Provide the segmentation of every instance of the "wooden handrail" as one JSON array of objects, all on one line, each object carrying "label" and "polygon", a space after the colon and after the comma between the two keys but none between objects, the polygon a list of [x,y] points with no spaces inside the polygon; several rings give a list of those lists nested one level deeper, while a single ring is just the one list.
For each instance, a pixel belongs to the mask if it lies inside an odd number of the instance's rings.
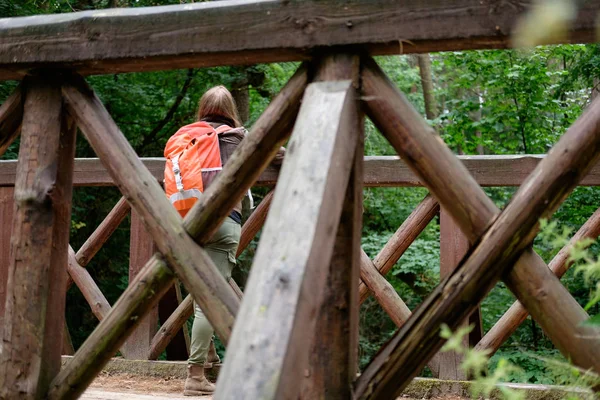
[{"label": "wooden handrail", "polygon": [[[534,169],[539,162],[544,159],[545,155],[486,155],[484,156],[457,156],[461,161],[478,184],[485,187],[504,186],[519,186]],[[365,156],[364,161],[364,187],[423,187],[422,182],[398,156]],[[79,187],[96,186],[115,186],[114,182],[98,158],[80,158],[75,160],[74,175],[74,185]],[[16,171],[16,160],[0,160],[0,186],[14,186]],[[164,172],[165,158],[143,157],[142,161],[156,179],[162,181]],[[274,186],[277,181],[279,168],[268,167],[253,186]],[[600,163],[593,168],[579,184],[581,186],[600,186]]]},{"label": "wooden handrail", "polygon": [[[354,0],[350,6],[338,0],[322,1],[310,0],[286,2],[275,0],[240,0],[238,1],[212,2],[159,7],[122,8],[5,19],[0,29],[0,80],[20,79],[31,69],[62,67],[71,68],[82,74],[99,74],[206,67],[210,66],[298,61],[308,59],[316,48],[348,45],[364,47],[372,55],[498,48],[510,47],[510,35],[519,16],[525,12],[526,7],[516,6],[498,7],[495,3],[469,0],[433,1]],[[586,1],[572,25],[568,42],[595,42],[595,16],[598,10],[598,1]],[[216,28],[228,32],[227,41],[213,34]]]}]

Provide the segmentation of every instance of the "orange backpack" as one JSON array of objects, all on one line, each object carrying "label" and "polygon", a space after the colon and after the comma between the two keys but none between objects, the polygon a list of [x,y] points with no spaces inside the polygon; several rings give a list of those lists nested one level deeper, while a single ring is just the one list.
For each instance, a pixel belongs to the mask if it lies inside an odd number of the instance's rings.
[{"label": "orange backpack", "polygon": [[220,171],[222,167],[219,145],[218,134],[230,130],[229,126],[224,125],[215,129],[210,124],[201,121],[182,127],[168,140],[164,152],[166,162],[164,176],[164,183],[167,196],[182,217],[184,217],[204,191],[202,173]]}]

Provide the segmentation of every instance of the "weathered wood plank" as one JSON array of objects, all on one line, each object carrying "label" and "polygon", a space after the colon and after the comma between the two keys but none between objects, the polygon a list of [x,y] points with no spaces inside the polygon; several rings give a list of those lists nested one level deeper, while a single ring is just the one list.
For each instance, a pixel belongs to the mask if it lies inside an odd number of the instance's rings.
[{"label": "weathered wood plank", "polygon": [[[148,261],[154,254],[156,249],[152,237],[145,228],[139,213],[132,209],[131,213],[130,236],[129,282],[133,282]],[[148,359],[148,355],[150,348],[150,342],[156,333],[158,325],[158,307],[154,307],[142,320],[137,327],[129,336],[122,347],[125,352],[126,358],[131,359]]]},{"label": "weathered wood plank", "polygon": [[[462,165],[389,81],[372,60],[366,60],[363,75],[363,98],[366,112],[399,152],[411,161],[411,167],[427,180],[430,190],[449,212],[472,242],[484,234],[499,211],[473,180]],[[552,290],[544,293],[543,299],[536,297],[535,288],[526,283],[521,287],[511,287],[544,328],[555,344],[579,366],[598,369],[600,348],[595,342],[599,335],[590,328],[582,327],[580,323],[588,318],[586,314],[544,264],[533,251],[525,251],[522,257],[533,256],[518,261],[511,270],[509,261],[505,266],[509,276],[518,270],[533,272],[544,277]],[[532,196],[532,205],[537,200],[548,203],[550,211],[575,182],[595,160],[593,156],[597,146],[596,134],[600,109],[591,107],[567,132],[556,147],[536,169],[527,184],[522,186],[519,192]],[[421,322],[423,318],[414,318],[409,321],[395,338],[360,379],[360,394],[372,391],[392,393],[402,389],[430,354],[415,359],[415,367],[397,371],[403,362],[385,362],[391,352],[395,353],[409,342],[405,342],[398,348],[399,339]],[[450,300],[455,291],[449,284],[462,285],[470,283],[476,285],[455,298],[463,307],[440,308],[439,313],[455,312],[450,319],[444,317],[443,322],[458,324],[481,299],[490,285],[498,278],[498,266],[479,271],[488,281],[471,278],[455,282],[464,270],[467,260],[429,299],[429,305],[442,299]],[[509,227],[502,226],[499,231],[490,230],[491,237],[500,232],[523,229],[524,239],[511,246],[527,245],[531,235],[525,225],[512,222]],[[434,318],[438,324],[431,340],[420,340],[418,349],[425,343],[433,353],[441,346],[438,332],[441,314]],[[531,204],[522,207],[520,218],[531,218]],[[553,309],[544,308],[550,296]],[[426,306],[418,309],[424,317]],[[572,143],[572,148],[564,148],[564,143]],[[514,208],[517,203],[514,198],[509,207]],[[552,316],[557,327],[550,323],[550,317],[543,316]],[[530,193],[533,186],[537,193]],[[483,257],[489,259],[491,252]],[[501,216],[496,222],[505,220]],[[374,386],[375,381],[382,383]]]},{"label": "weathered wood plank", "polygon": [[0,107],[0,155],[4,154],[8,148],[20,133],[20,127],[23,115],[23,104],[22,87],[18,86],[12,94],[4,101]]},{"label": "weathered wood plank", "polygon": [[[345,193],[331,260],[327,266],[324,288],[316,318],[315,333],[310,344],[308,360],[301,386],[299,398],[308,400],[313,399],[350,399],[352,392],[352,384],[358,371],[358,351],[359,309],[357,283],[359,279],[363,201],[362,182],[364,143],[364,117],[356,101],[351,112],[356,115],[350,117],[353,124],[348,124],[347,129],[356,130],[356,146],[352,168]],[[359,84],[359,56],[335,53],[320,58],[315,62],[316,70],[315,81],[332,81],[351,80],[356,89]]]},{"label": "weathered wood plank", "polygon": [[76,261],[83,267],[85,267],[102,247],[129,213],[131,208],[126,199],[122,197],[113,208],[106,217],[76,253]]},{"label": "weathered wood plank", "polygon": [[50,80],[32,79],[26,83],[26,89],[18,174],[15,190],[15,209],[4,323],[3,348],[0,358],[0,397],[31,399],[44,397],[51,380],[59,371],[64,320],[67,250],[69,237],[72,187],[71,183],[75,145],[75,131],[62,118],[62,104],[59,81],[50,76]]},{"label": "weathered wood plank", "polygon": [[[4,320],[5,306],[10,260],[10,253],[12,226],[14,203],[14,189],[9,187],[4,188],[0,188],[0,222],[3,227],[0,231],[0,326],[4,327]],[[2,328],[0,329],[0,339],[4,333]]]},{"label": "weathered wood plank", "polygon": [[411,311],[403,301],[390,283],[385,278],[376,267],[365,252],[361,250],[361,265],[360,274],[362,282],[375,298],[397,326],[401,327],[411,315]]},{"label": "weathered wood plank", "polygon": [[[379,271],[381,275],[385,276],[392,268],[412,243],[435,216],[439,211],[439,205],[433,197],[428,194],[411,213],[385,245],[372,262]],[[369,289],[362,281],[359,285],[359,300],[361,304],[366,300],[370,293]]]},{"label": "weathered wood plank", "polygon": [[[187,327],[185,323],[183,323],[180,329],[176,331],[166,348],[166,360],[187,360],[189,356],[189,339],[186,344],[186,337],[184,332],[187,332]],[[167,320],[178,307],[181,302],[178,300],[176,287],[179,286],[178,280],[165,294],[161,299],[158,306],[158,318],[162,324]],[[156,325],[155,325],[148,343],[148,350],[144,356],[149,360],[149,352],[152,348],[152,342],[156,336],[158,329]]]},{"label": "weathered wood plank", "polygon": [[[529,314],[523,305],[517,301],[509,309],[494,325],[479,342],[474,349],[487,351],[493,355],[501,346],[517,329],[526,319]],[[571,249],[574,244],[584,238],[590,238],[596,240],[600,234],[600,209],[598,209],[574,235],[566,246],[562,248],[549,264],[549,267],[559,279],[565,273],[572,264],[569,258]]]},{"label": "weathered wood plank", "polygon": [[[254,125],[251,131],[238,147],[223,170],[206,191],[196,207],[201,207],[203,211],[195,215],[192,209],[185,219],[189,224],[188,233],[200,243],[207,241],[222,222],[236,203],[240,200],[273,158],[285,139],[295,119],[308,77],[305,67],[301,67],[271,103]],[[162,256],[155,254],[135,281],[121,296],[122,301],[117,302],[108,318],[101,323],[53,382],[49,395],[50,399],[76,398],[90,383],[118,348],[135,326],[135,322],[145,315],[156,303],[159,295],[168,289],[174,278],[173,274],[164,262]]]},{"label": "weathered wood plank", "polygon": [[[468,240],[446,211],[443,208],[440,212],[440,279],[443,281],[446,277],[450,276],[453,270],[457,268],[459,264],[469,249],[469,244]],[[466,380],[467,376],[460,367],[463,358],[462,355],[453,351],[438,353],[440,362],[438,371],[432,371],[434,376],[440,379],[453,380]],[[466,336],[463,340],[463,345],[468,347],[469,342]]]},{"label": "weathered wood plank", "polygon": [[[318,1],[314,0],[282,2],[277,0],[234,0],[172,6],[101,10],[58,15],[50,15],[5,19],[0,24],[0,79],[19,79],[31,68],[58,66],[73,68],[84,74],[112,73],[287,61],[307,59],[314,47],[325,46],[362,45],[373,55],[509,47],[510,35],[517,19],[529,5],[529,0],[504,6],[495,1],[463,0],[410,0],[399,3],[391,0]],[[598,0],[586,1],[567,39],[571,42],[595,42],[595,16],[599,8]],[[226,37],[213,32],[227,32]]]},{"label": "weathered wood plank", "polygon": [[[519,186],[533,170],[544,157],[543,155],[488,155],[484,156],[458,156],[468,170],[480,186]],[[421,181],[400,158],[392,156],[366,156],[364,160],[364,187],[419,187],[423,186]],[[115,184],[108,172],[97,158],[87,158],[75,160],[74,181],[74,186],[114,186]],[[0,160],[0,186],[14,186],[16,166],[16,160]],[[157,180],[162,181],[164,173],[164,158],[141,158],[143,163]],[[257,179],[254,186],[275,186],[280,169],[274,167],[268,167]],[[600,165],[596,165],[580,183],[580,186],[600,186]]]},{"label": "weathered wood plank", "polygon": [[[228,352],[228,356],[219,377],[215,399],[267,399],[294,398],[298,396],[304,367],[308,361],[308,348],[312,340],[320,301],[327,274],[325,266],[330,262],[345,191],[353,162],[359,132],[350,128],[356,125],[356,100],[350,81],[313,83],[307,88],[281,171],[282,180],[278,185],[254,261]],[[268,363],[254,362],[259,359],[269,359]]]}]

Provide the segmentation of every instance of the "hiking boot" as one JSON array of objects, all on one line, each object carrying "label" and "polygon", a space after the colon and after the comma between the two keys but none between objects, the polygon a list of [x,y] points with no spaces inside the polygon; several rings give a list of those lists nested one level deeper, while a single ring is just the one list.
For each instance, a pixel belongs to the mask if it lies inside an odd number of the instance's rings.
[{"label": "hiking boot", "polygon": [[184,392],[184,396],[195,396],[208,395],[212,394],[215,390],[215,385],[208,380],[205,375],[204,371],[204,367],[200,365],[190,364],[189,363],[187,373],[187,378],[185,382]]},{"label": "hiking boot", "polygon": [[220,364],[221,361],[216,351],[215,345],[214,344],[214,340],[211,340],[209,347],[207,358],[206,362],[204,364],[204,368],[207,369],[214,368],[212,367],[216,364]]}]

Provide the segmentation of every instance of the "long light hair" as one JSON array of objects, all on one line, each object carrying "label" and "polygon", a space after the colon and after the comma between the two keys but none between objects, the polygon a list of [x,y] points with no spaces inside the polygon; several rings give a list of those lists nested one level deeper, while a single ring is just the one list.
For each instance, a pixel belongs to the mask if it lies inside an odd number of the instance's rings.
[{"label": "long light hair", "polygon": [[199,121],[223,120],[224,119],[229,121],[236,127],[242,126],[235,102],[232,95],[228,89],[221,85],[209,89],[199,100],[198,107],[197,117]]}]

